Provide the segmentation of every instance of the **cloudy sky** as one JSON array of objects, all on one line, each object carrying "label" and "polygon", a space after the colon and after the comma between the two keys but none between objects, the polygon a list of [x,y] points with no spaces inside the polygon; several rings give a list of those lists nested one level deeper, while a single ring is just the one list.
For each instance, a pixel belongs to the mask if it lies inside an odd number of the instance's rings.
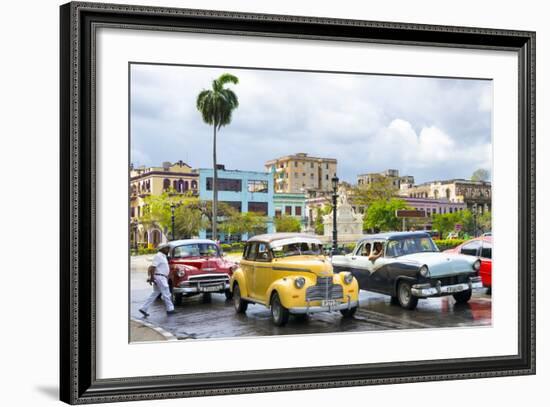
[{"label": "cloudy sky", "polygon": [[264,161],[286,155],[301,152],[316,156],[336,158],[338,162],[338,177],[355,184],[357,174],[382,171],[389,168],[398,169],[402,175],[414,175],[417,183],[436,179],[467,178],[478,168],[491,169],[492,81],[364,75],[174,66],[134,65],[131,70],[131,159],[134,165],[159,166],[162,162],[183,160],[194,168],[212,167],[212,128],[204,123],[195,106],[196,96],[201,90],[210,88],[213,79],[226,72],[236,75],[240,81],[238,85],[230,85],[238,95],[240,106],[234,113],[232,123],[221,130],[218,140],[218,161],[230,169],[263,171]]}]

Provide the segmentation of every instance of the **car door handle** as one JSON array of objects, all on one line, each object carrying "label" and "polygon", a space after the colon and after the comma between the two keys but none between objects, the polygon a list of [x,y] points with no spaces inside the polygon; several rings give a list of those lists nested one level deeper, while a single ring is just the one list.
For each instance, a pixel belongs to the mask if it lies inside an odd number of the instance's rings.
[{"label": "car door handle", "polygon": [[354,256],[350,258],[352,259],[350,260],[356,260],[356,257]]}]

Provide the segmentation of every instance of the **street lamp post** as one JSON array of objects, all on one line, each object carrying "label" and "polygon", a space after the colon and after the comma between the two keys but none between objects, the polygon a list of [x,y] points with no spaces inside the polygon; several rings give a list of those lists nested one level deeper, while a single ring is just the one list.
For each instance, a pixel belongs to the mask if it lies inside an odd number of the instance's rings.
[{"label": "street lamp post", "polygon": [[171,209],[171,230],[172,240],[175,240],[175,210],[176,206],[172,203],[170,207]]},{"label": "street lamp post", "polygon": [[338,185],[339,179],[335,174],[331,179],[332,183],[332,187],[333,191],[332,197],[333,211],[333,221],[332,242],[332,255],[336,255],[338,250],[337,247],[337,211]]},{"label": "street lamp post", "polygon": [[473,211],[474,229],[474,237],[477,237],[477,211],[478,213],[477,203],[474,203],[472,207]]}]

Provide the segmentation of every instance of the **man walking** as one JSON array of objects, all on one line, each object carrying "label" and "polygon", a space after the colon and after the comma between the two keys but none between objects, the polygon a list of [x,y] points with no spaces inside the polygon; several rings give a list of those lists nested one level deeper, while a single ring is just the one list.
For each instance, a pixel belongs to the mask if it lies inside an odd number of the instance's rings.
[{"label": "man walking", "polygon": [[168,315],[174,314],[174,306],[172,302],[168,283],[169,267],[167,256],[170,248],[169,245],[159,245],[157,254],[153,258],[152,263],[148,270],[148,282],[153,285],[153,291],[151,294],[139,310],[139,311],[144,317],[148,317],[150,315],[147,311],[150,306],[160,295],[165,304],[166,310]]}]

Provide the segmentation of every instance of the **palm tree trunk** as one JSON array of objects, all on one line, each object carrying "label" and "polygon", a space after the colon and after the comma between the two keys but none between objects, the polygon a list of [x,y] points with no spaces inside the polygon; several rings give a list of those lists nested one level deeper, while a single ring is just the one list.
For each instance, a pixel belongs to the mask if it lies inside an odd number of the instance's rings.
[{"label": "palm tree trunk", "polygon": [[214,123],[213,130],[213,178],[212,189],[213,193],[212,208],[212,240],[217,241],[217,205],[218,201],[217,178],[217,160],[216,149],[217,140],[216,123]]}]

